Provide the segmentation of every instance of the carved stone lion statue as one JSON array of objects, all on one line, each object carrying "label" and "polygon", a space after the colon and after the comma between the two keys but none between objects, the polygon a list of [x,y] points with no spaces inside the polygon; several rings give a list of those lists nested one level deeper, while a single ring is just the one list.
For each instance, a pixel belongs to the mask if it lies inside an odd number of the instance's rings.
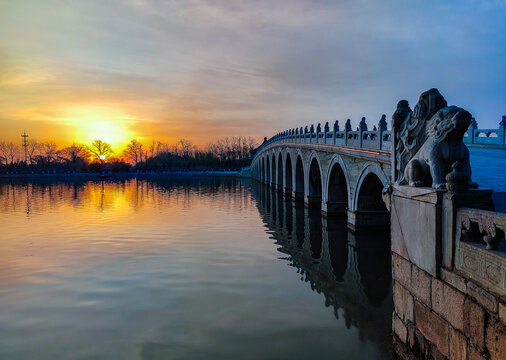
[{"label": "carved stone lion statue", "polygon": [[420,95],[420,99],[412,112],[406,102],[400,102],[393,118],[393,124],[396,135],[395,155],[397,172],[396,179],[399,184],[407,184],[418,187],[425,186],[431,186],[436,189],[442,189],[446,187],[445,176],[452,171],[452,165],[458,163],[460,172],[471,179],[471,171],[468,148],[463,142],[463,137],[471,122],[471,114],[465,110],[455,106],[449,106],[437,89],[432,89]]}]

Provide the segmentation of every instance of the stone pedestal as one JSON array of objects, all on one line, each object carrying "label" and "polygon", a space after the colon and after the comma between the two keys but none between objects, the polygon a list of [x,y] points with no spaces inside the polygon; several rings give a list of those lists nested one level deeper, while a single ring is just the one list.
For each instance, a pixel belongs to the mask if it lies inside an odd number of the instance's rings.
[{"label": "stone pedestal", "polygon": [[392,251],[433,276],[437,276],[441,263],[441,214],[442,202],[444,191],[430,188],[420,188],[394,185],[391,197],[391,237]]},{"label": "stone pedestal", "polygon": [[322,204],[321,196],[307,195],[305,199],[305,202],[309,208],[310,207],[321,208]]},{"label": "stone pedestal", "polygon": [[[325,212],[329,215],[344,216],[347,214],[347,202],[336,202],[328,201],[324,204],[325,208]],[[323,211],[323,206],[322,209]]]},{"label": "stone pedestal", "polygon": [[348,223],[348,227],[353,230],[366,229],[388,229],[390,222],[390,216],[388,211],[384,210],[358,210],[354,211],[350,210],[347,210]]}]

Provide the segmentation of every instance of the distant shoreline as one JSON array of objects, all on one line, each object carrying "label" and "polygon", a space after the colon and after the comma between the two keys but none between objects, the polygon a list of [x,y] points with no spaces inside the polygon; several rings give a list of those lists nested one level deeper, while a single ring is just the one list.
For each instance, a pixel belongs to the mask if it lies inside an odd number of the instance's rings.
[{"label": "distant shoreline", "polygon": [[91,179],[118,179],[135,178],[158,177],[186,176],[203,177],[234,177],[245,178],[250,176],[248,175],[241,175],[241,171],[175,171],[171,172],[136,172],[98,173],[63,173],[41,174],[37,173],[31,174],[0,174],[0,179],[34,179],[38,180],[47,179],[63,179],[68,178]]}]

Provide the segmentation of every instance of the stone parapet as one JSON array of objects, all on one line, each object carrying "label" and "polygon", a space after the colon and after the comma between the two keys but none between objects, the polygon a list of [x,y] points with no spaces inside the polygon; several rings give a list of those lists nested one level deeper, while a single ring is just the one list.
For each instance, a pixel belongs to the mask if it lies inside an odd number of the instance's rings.
[{"label": "stone parapet", "polygon": [[488,211],[466,208],[457,210],[457,222],[455,238],[455,266],[457,270],[483,287],[500,296],[506,296],[506,244],[504,239],[504,235],[506,230],[506,214],[496,213]]},{"label": "stone parapet", "polygon": [[[506,352],[506,309],[504,235],[506,215],[484,210],[459,207],[472,202],[477,206],[488,208],[490,193],[486,191],[471,191],[461,194],[442,193],[429,189],[406,189],[397,187],[393,189],[391,200],[392,232],[392,253],[394,308],[392,323],[394,338],[394,353],[396,357],[406,359],[504,359]],[[425,254],[436,259],[428,268],[427,261],[418,256]],[[438,223],[437,216],[444,219]],[[439,267],[435,272],[432,265]],[[444,241],[437,241],[439,235]],[[425,225],[416,226],[417,222]]]}]

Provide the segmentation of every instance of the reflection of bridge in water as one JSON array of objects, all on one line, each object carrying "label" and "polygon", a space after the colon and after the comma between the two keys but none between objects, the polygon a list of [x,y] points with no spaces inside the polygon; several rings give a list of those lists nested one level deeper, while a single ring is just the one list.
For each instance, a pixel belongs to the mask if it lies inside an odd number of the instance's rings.
[{"label": "reflection of bridge in water", "polygon": [[339,319],[339,308],[347,328],[354,327],[358,329],[360,338],[370,341],[378,346],[383,354],[391,354],[391,316],[392,312],[391,281],[391,258],[388,232],[377,232],[373,233],[361,232],[352,233],[348,231],[345,218],[323,218],[320,212],[285,199],[281,194],[259,184],[252,184],[252,191],[258,202],[259,211],[266,226],[271,231],[272,237],[279,246],[279,251],[287,255],[285,259],[294,267],[301,276],[301,280],[308,282],[313,290],[324,295],[326,306],[333,306],[335,316]]}]

